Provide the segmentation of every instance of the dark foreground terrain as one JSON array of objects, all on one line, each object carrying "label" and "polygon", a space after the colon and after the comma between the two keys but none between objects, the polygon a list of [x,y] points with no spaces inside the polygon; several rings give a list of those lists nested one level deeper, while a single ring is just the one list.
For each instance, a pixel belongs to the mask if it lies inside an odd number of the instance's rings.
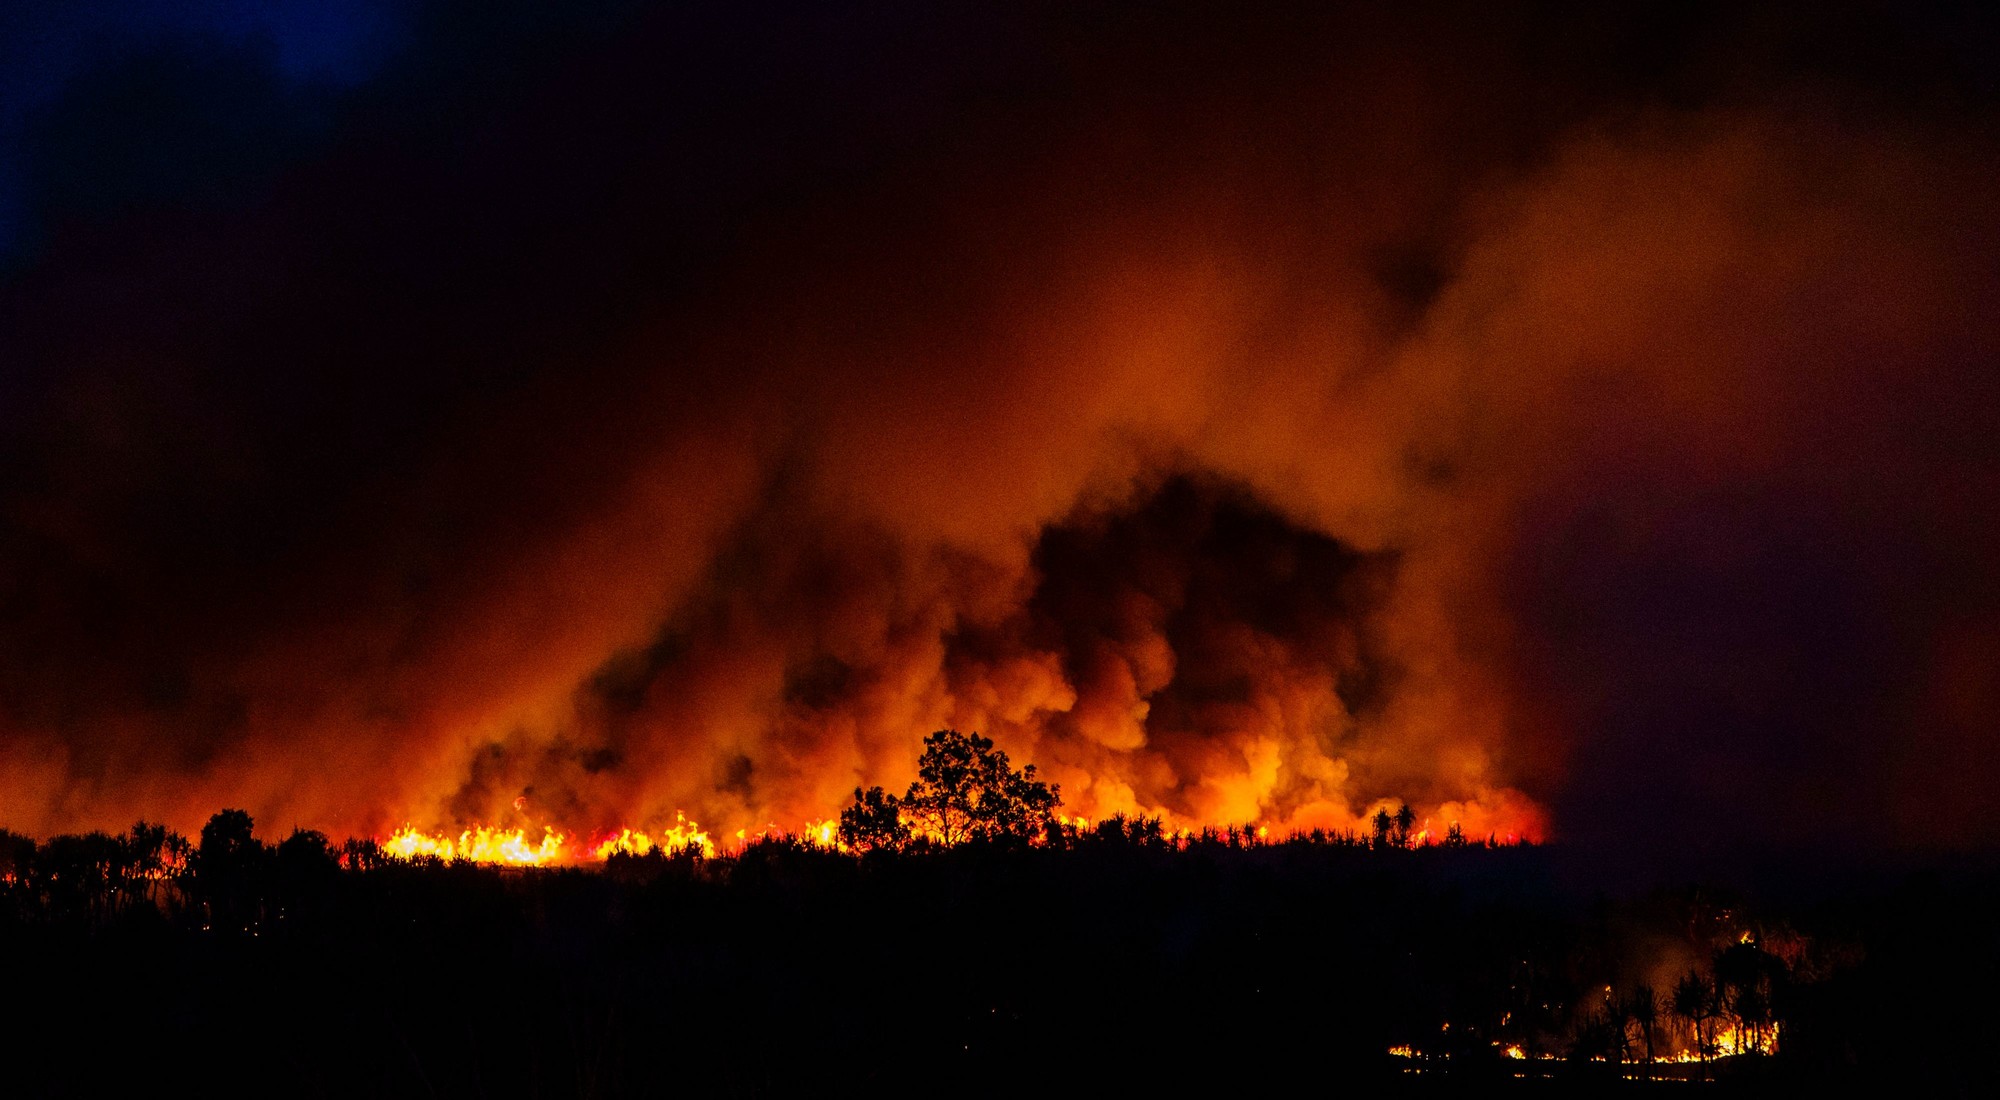
[{"label": "dark foreground terrain", "polygon": [[[616,857],[601,870],[525,870],[385,860],[368,843],[334,846],[309,833],[270,847],[249,839],[243,835],[165,851],[143,835],[6,841],[0,860],[0,1093],[18,1097],[115,1094],[513,1096],[732,1095],[1180,1095],[1196,1093],[1443,1094],[1778,1093],[1825,1085],[1959,1096],[1984,1092],[1980,1037],[2000,995],[2000,892],[1990,871],[1905,873],[1772,899],[1714,887],[1604,892],[1557,847],[1403,847],[1347,839],[1262,844],[1224,835],[1175,846],[1110,827],[1041,847],[973,845],[860,859],[785,841],[760,842],[731,857]],[[1646,1063],[1733,1028],[1768,1051],[1670,1066]]]}]

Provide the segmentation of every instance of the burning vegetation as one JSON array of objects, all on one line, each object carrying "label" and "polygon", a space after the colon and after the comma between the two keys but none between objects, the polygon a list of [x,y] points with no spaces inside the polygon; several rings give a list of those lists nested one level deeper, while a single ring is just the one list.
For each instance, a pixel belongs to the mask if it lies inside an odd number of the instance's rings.
[{"label": "burning vegetation", "polygon": [[673,825],[649,831],[624,828],[579,842],[571,833],[545,826],[539,839],[531,842],[524,828],[507,829],[484,825],[468,826],[454,835],[447,832],[425,833],[407,825],[380,842],[380,850],[389,857],[405,859],[430,859],[524,867],[552,866],[606,860],[615,855],[641,855],[690,849],[712,858],[717,852],[716,845],[700,827],[679,815]]},{"label": "burning vegetation", "polygon": [[[1058,813],[1061,789],[1036,779],[1036,765],[1014,769],[1007,754],[981,734],[939,729],[925,739],[917,777],[900,797],[878,787],[857,790],[837,821],[817,821],[791,832],[773,824],[753,834],[739,829],[731,847],[737,851],[758,840],[773,839],[851,853],[946,847],[973,841],[1065,846],[1088,834],[1107,831],[1147,843],[1176,847],[1218,841],[1234,845],[1270,842],[1271,827],[1252,823],[1174,828],[1159,817],[1113,815],[1101,821]],[[555,825],[544,825],[538,840],[525,828],[475,824],[457,829],[426,832],[407,825],[377,842],[386,857],[531,867],[598,864],[617,856],[673,855],[684,851],[713,859],[721,850],[706,830],[677,811],[672,825],[654,828],[622,826],[582,838]],[[1470,843],[1461,823],[1453,819],[1440,833],[1406,804],[1376,811],[1371,841],[1355,830],[1295,829],[1278,835],[1303,842],[1406,848],[1435,844],[1458,849]],[[1487,846],[1520,843],[1524,838],[1514,832],[1486,837]],[[516,811],[526,811],[529,802],[524,795],[513,802]]]},{"label": "burning vegetation", "polygon": [[0,829],[0,1093],[75,1093],[114,1049],[132,1081],[254,1094],[309,1076],[329,1095],[480,1093],[908,1094],[940,1081],[1038,1093],[1240,1093],[1262,1068],[1428,1090],[1437,1080],[1870,1084],[1952,1093],[1979,1014],[1935,1010],[1948,988],[2000,989],[2000,889],[1973,852],[2000,852],[2000,308],[2000,49],[1988,6],[1943,0],[1856,3],[940,4],[374,0],[368,3],[11,3],[0,18]]},{"label": "burning vegetation", "polygon": [[[1572,894],[1559,847],[1416,841],[1414,834],[1260,836],[1251,828],[1171,833],[1156,819],[1050,820],[1038,834],[970,829],[954,844],[926,831],[859,850],[834,834],[768,835],[717,846],[685,823],[680,844],[623,832],[591,844],[487,832],[428,846],[293,833],[273,845],[256,839],[247,814],[217,814],[194,843],[156,826],[38,842],[0,835],[0,931],[17,969],[8,1033],[56,1048],[71,1040],[55,1024],[93,998],[202,966],[202,1000],[169,1020],[130,1020],[171,1045],[225,1025],[254,1045],[239,1068],[307,1058],[330,1027],[357,1026],[382,1035],[413,1027],[448,1040],[439,1046],[365,1045],[311,1071],[330,1086],[389,1093],[510,1064],[544,1082],[588,1072],[613,1092],[667,1080],[751,1094],[879,1080],[889,1066],[923,1065],[940,1074],[986,1074],[961,1061],[969,1052],[1020,1063],[1089,1045],[1077,1072],[1100,1083],[1221,1077],[1248,1051],[1274,1072],[1306,1065],[1388,1090],[1400,1078],[1800,1082],[1890,1072],[1909,1056],[1872,1033],[1884,1009],[1865,1000],[1875,945],[1897,941],[1889,898],[1861,924],[1812,913],[1818,924],[1713,888],[1654,891],[1617,901]],[[453,1013],[495,1002],[589,1022],[587,1043],[519,1051],[478,1029],[452,1030]],[[1147,1005],[1218,1005],[1187,1050]],[[840,1004],[803,1031],[793,1026],[799,1004]],[[238,1014],[275,996],[283,982],[280,1019]],[[913,1020],[907,1008],[919,989],[927,1009]],[[775,1042],[787,1057],[759,1058]]]},{"label": "burning vegetation", "polygon": [[[1719,1068],[1724,1075],[1741,1071],[1732,1059],[1770,1057],[1779,1053],[1782,1023],[1777,1006],[1792,995],[1791,982],[1811,979],[1798,965],[1813,945],[1795,933],[1785,934],[1791,960],[1764,949],[1750,932],[1742,932],[1734,944],[1710,947],[1704,965],[1682,973],[1664,993],[1639,980],[1622,991],[1612,984],[1587,993],[1568,1008],[1568,1027],[1552,1032],[1513,1026],[1517,1013],[1512,1009],[1484,1025],[1440,1024],[1436,1035],[1390,1047],[1390,1055],[1409,1061],[1405,1071],[1413,1074],[1508,1075],[1519,1078],[1560,1076],[1568,1064],[1592,1062],[1628,1080],[1712,1080]],[[1521,1018],[1560,1018],[1562,1009],[1546,1001],[1521,1007]]]},{"label": "burning vegetation", "polygon": [[[781,1026],[793,1006],[737,979],[797,967],[778,987],[816,1004],[858,979],[945,984],[925,1021],[911,1024],[890,989],[849,1002],[818,1040],[944,1067],[954,1050],[1056,1051],[1067,1042],[1069,983],[1123,990],[1146,1003],[1229,1003],[1216,1054],[1262,1048],[1278,1063],[1309,1056],[1384,1088],[1408,1074],[1462,1079],[1790,1081],[1878,1066],[1842,999],[1867,969],[1866,929],[1806,926],[1735,893],[1693,888],[1584,902],[1561,887],[1560,849],[1433,835],[1407,807],[1377,814],[1372,832],[1296,832],[1276,837],[1256,826],[1174,831],[1155,818],[1084,819],[1060,814],[1059,792],[977,735],[942,729],[927,738],[917,777],[902,796],[864,788],[838,822],[716,843],[693,821],[586,836],[476,827],[438,836],[404,828],[383,840],[333,841],[307,830],[266,845],[241,810],[215,814],[194,843],[159,825],[37,841],[0,833],[0,935],[30,964],[24,981],[50,983],[97,951],[150,942],[164,966],[188,954],[224,958],[244,996],[324,952],[344,969],[307,980],[332,1007],[293,1011],[353,1013],[390,1028],[410,1009],[373,1003],[371,982],[411,967],[431,987],[478,999],[492,974],[439,961],[504,949],[540,995],[578,998],[567,1011],[602,1020],[604,1047],[550,1058],[543,1069],[588,1067],[630,1085],[714,1042],[743,1055],[742,1038]],[[471,1036],[458,1054],[375,1052],[329,1078],[373,1090],[498,1054]],[[1141,1080],[1166,1057],[1150,1013],[1113,1026],[1100,1011],[1090,1026],[1107,1044],[1091,1064],[1107,1074],[1130,1058]],[[828,1082],[815,1070],[707,1066],[692,1078],[755,1092]],[[594,985],[630,965],[663,985]],[[297,1057],[294,1040],[272,1033],[273,1057]]]}]

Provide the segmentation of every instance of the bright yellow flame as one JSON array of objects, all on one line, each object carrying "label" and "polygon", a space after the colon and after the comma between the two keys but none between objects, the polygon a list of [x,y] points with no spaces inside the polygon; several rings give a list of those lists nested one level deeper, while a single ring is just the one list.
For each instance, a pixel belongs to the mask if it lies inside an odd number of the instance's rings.
[{"label": "bright yellow flame", "polygon": [[385,854],[404,860],[425,857],[509,866],[544,866],[580,862],[583,858],[605,859],[617,852],[640,854],[655,850],[674,851],[697,847],[703,855],[713,857],[716,848],[706,833],[680,815],[674,826],[653,834],[626,828],[585,849],[575,847],[570,834],[547,826],[538,842],[530,842],[525,830],[482,825],[468,827],[455,836],[447,832],[426,833],[406,824],[380,844]]},{"label": "bright yellow flame", "polygon": [[569,836],[548,827],[539,843],[529,844],[523,829],[508,830],[487,826],[474,826],[463,831],[455,838],[445,833],[425,834],[407,825],[381,844],[385,853],[403,859],[429,856],[447,860],[463,859],[483,863],[523,866],[539,866],[560,862]]},{"label": "bright yellow flame", "polygon": [[800,836],[805,841],[818,847],[844,850],[844,846],[840,843],[838,836],[838,822],[831,820],[809,822]]},{"label": "bright yellow flame", "polygon": [[[1777,1052],[1781,1029],[1780,1025],[1774,1021],[1760,1028],[1733,1024],[1716,1030],[1712,1037],[1711,1059],[1754,1053],[1772,1054]],[[1659,1060],[1676,1063],[1691,1063],[1703,1060],[1698,1051],[1684,1050]]]},{"label": "bright yellow flame", "polygon": [[628,827],[608,836],[592,847],[592,855],[599,860],[606,860],[615,854],[643,855],[656,851],[669,854],[697,848],[704,858],[714,858],[718,851],[711,838],[695,823],[687,821],[684,814],[677,812],[675,825],[652,832],[634,830]]}]

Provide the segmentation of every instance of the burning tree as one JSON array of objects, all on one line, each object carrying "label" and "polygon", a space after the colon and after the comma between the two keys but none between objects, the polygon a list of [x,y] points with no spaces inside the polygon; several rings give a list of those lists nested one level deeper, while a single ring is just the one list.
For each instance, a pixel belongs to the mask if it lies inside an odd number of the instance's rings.
[{"label": "burning tree", "polygon": [[1036,780],[1034,764],[1015,770],[1005,752],[996,750],[988,737],[945,729],[927,736],[917,779],[900,799],[878,787],[855,790],[855,804],[842,812],[839,829],[842,842],[861,850],[901,848],[914,835],[946,846],[974,839],[1027,839],[1045,830],[1059,801],[1059,787]]},{"label": "burning tree", "polygon": [[1695,1052],[1701,1062],[1705,1080],[1709,1061],[1715,1052],[1714,1022],[1722,1013],[1717,985],[1699,973],[1691,971],[1678,980],[1671,997],[1671,1008],[1674,1015],[1687,1023],[1692,1030],[1695,1040]]}]

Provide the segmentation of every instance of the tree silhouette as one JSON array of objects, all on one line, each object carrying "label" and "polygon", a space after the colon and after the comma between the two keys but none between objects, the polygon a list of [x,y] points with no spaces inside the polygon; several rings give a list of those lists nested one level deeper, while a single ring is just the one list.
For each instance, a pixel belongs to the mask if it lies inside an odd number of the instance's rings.
[{"label": "tree silhouette", "polygon": [[1031,764],[1016,772],[1005,753],[994,749],[992,741],[977,734],[962,734],[953,730],[940,730],[927,737],[917,780],[903,798],[904,809],[914,820],[917,830],[949,844],[975,838],[1027,838],[1041,831],[1059,801],[1059,789],[1034,779],[1036,767]]},{"label": "tree silhouette", "polygon": [[33,838],[0,829],[0,885],[12,886],[22,884],[30,874],[37,846]]},{"label": "tree silhouette", "polygon": [[338,864],[343,870],[360,872],[380,869],[391,862],[391,858],[385,854],[376,840],[365,838],[348,838],[341,843],[336,858]]},{"label": "tree silhouette", "polygon": [[1765,951],[1753,940],[1747,938],[1719,953],[1715,963],[1718,1011],[1725,1009],[1735,1017],[1740,1051],[1764,1052],[1774,1025],[1773,994],[1786,975],[1783,961]]},{"label": "tree silhouette", "polygon": [[879,787],[856,791],[856,804],[843,811],[840,828],[843,841],[862,849],[899,847],[912,835],[947,846],[975,839],[1027,839],[1044,832],[1059,801],[1059,788],[1035,779],[1034,764],[1015,771],[1006,753],[995,749],[990,738],[946,729],[927,736],[917,779],[900,800]]},{"label": "tree silhouette", "polygon": [[1654,989],[1648,984],[1639,984],[1632,989],[1625,1003],[1624,1010],[1626,1017],[1639,1029],[1644,1048],[1648,1076],[1656,1057],[1655,1029],[1657,1024],[1659,1005]]},{"label": "tree silhouette", "polygon": [[98,923],[108,916],[123,888],[127,870],[126,848],[120,839],[98,831],[80,835],[63,835],[51,839],[36,852],[35,877],[54,914],[88,923]]},{"label": "tree silhouette", "polygon": [[207,906],[208,924],[211,928],[242,931],[255,922],[256,895],[264,853],[262,845],[253,837],[253,821],[248,812],[238,809],[226,809],[217,813],[203,826],[193,861],[194,882],[199,900]]},{"label": "tree silhouette", "polygon": [[129,875],[126,886],[136,894],[136,899],[150,905],[160,904],[160,886],[178,879],[187,869],[190,846],[186,838],[161,824],[149,823],[142,819],[135,823],[125,838]]},{"label": "tree silhouette", "polygon": [[1712,1021],[1720,1014],[1716,985],[1698,973],[1690,972],[1683,976],[1675,986],[1671,1001],[1673,1014],[1688,1022],[1692,1028],[1696,1042],[1696,1052],[1701,1061],[1703,1079],[1707,1080],[1709,1060],[1714,1051]]},{"label": "tree silhouette", "polygon": [[877,850],[898,850],[910,839],[910,829],[901,819],[900,800],[878,786],[864,790],[855,788],[855,805],[842,811],[839,826],[839,834],[842,842],[850,848],[862,852]]},{"label": "tree silhouette", "polygon": [[1585,1012],[1580,1021],[1574,1027],[1570,1054],[1571,1062],[1580,1064],[1594,1061],[1615,1063],[1624,1061],[1625,1031],[1622,1006],[1613,1001],[1608,1001]]}]

